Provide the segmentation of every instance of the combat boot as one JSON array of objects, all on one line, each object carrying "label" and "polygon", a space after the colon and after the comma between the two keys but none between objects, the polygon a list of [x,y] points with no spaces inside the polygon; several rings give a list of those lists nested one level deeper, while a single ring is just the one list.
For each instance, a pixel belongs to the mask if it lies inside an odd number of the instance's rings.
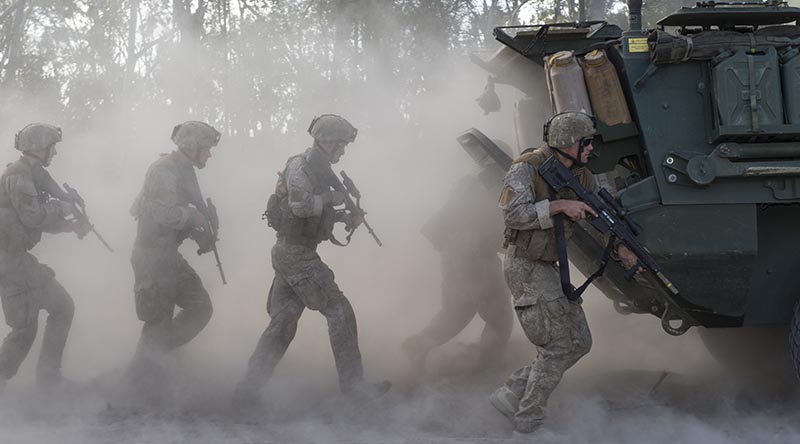
[{"label": "combat boot", "polygon": [[345,397],[351,402],[365,406],[370,405],[375,401],[379,399],[389,391],[392,386],[391,381],[384,381],[374,384],[370,384],[365,382],[361,382],[350,388],[345,393]]},{"label": "combat boot", "polygon": [[253,388],[240,382],[236,387],[231,403],[232,408],[237,411],[244,411],[256,409],[260,409],[263,404],[259,389]]},{"label": "combat boot", "polygon": [[48,390],[65,385],[65,379],[58,368],[38,368],[36,374],[36,382],[38,387]]},{"label": "combat boot", "polygon": [[518,409],[519,399],[507,386],[503,385],[492,393],[489,398],[491,405],[510,420],[512,423]]},{"label": "combat boot", "polygon": [[37,370],[36,381],[37,389],[49,396],[56,396],[66,398],[74,396],[80,393],[85,388],[73,380],[64,377],[60,370],[54,369],[46,371]]},{"label": "combat boot", "polygon": [[516,430],[511,433],[511,442],[516,443],[526,443],[547,444],[553,444],[567,442],[566,437],[552,432],[552,431],[540,427],[530,432],[524,432]]}]

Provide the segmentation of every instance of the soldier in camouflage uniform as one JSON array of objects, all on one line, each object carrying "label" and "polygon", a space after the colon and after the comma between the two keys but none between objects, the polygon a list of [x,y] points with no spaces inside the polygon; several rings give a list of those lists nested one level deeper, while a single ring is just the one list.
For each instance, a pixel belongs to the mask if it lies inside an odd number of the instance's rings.
[{"label": "soldier in camouflage uniform", "polygon": [[76,232],[81,239],[91,228],[87,223],[78,221],[73,203],[51,198],[63,194],[52,189],[57,186],[45,169],[56,154],[55,144],[61,141],[61,129],[44,124],[29,124],[16,135],[15,148],[23,152],[21,158],[8,166],[0,178],[0,296],[6,321],[11,330],[0,347],[0,384],[14,376],[30,349],[37,333],[39,310],[49,312],[37,369],[37,381],[40,385],[51,386],[62,381],[61,370],[62,357],[74,313],[73,299],[56,280],[52,268],[38,262],[29,251],[40,241],[42,233]]},{"label": "soldier in camouflage uniform", "polygon": [[[131,367],[132,371],[158,368],[158,361],[166,353],[191,341],[206,326],[212,315],[211,300],[198,275],[177,250],[185,238],[191,238],[202,245],[208,235],[204,230],[207,215],[203,211],[205,207],[194,168],[203,169],[211,155],[211,148],[217,145],[221,136],[217,130],[203,122],[189,121],[175,127],[171,137],[178,150],[161,156],[147,171],[144,184],[131,209],[131,213],[138,221],[137,234],[131,258],[135,279],[134,290],[137,316],[144,324],[136,355]],[[135,379],[149,379],[147,374],[134,374]],[[175,306],[182,310],[174,316]]]},{"label": "soldier in camouflage uniform", "polygon": [[266,213],[271,226],[277,230],[277,240],[271,252],[274,277],[267,301],[267,311],[271,318],[250,359],[244,379],[238,384],[233,403],[240,407],[258,404],[260,396],[258,392],[267,382],[295,335],[300,317],[306,308],[320,312],[327,320],[329,336],[342,393],[357,395],[366,393],[361,356],[358,343],[356,319],[352,306],[334,280],[334,273],[321,259],[316,250],[319,243],[330,239],[334,222],[345,222],[350,230],[364,220],[360,216],[335,210],[334,207],[343,204],[345,197],[343,193],[331,189],[329,177],[334,174],[330,165],[338,162],[344,153],[347,145],[355,140],[358,131],[348,121],[337,115],[326,114],[314,119],[308,131],[314,140],[313,146],[303,153],[290,158],[279,178]]},{"label": "soldier in camouflage uniform", "polygon": [[[538,355],[534,362],[514,372],[504,386],[495,391],[490,398],[492,405],[511,419],[517,432],[528,433],[535,431],[544,421],[547,401],[566,371],[591,349],[592,339],[580,301],[571,301],[563,294],[557,263],[556,239],[553,216],[560,213],[565,214],[564,223],[565,239],[569,240],[575,222],[584,219],[588,214],[597,215],[569,189],[562,190],[556,199],[551,200],[548,185],[538,173],[538,167],[552,155],[573,171],[587,189],[596,188],[592,175],[585,166],[592,149],[592,137],[595,131],[593,120],[583,113],[568,112],[555,115],[548,124],[546,144],[542,147],[524,152],[513,164],[505,177],[500,202],[506,225],[508,245],[504,263],[504,273],[511,292],[516,313],[525,334],[536,347]],[[628,268],[636,263],[635,255],[621,245],[617,255]]]},{"label": "soldier in camouflage uniform", "polygon": [[448,342],[457,335],[478,315],[485,323],[477,349],[481,366],[496,365],[510,336],[513,324],[512,311],[507,288],[503,282],[502,267],[498,254],[502,241],[502,236],[498,228],[502,226],[502,220],[493,201],[499,193],[504,170],[492,162],[479,173],[463,177],[452,189],[445,205],[437,211],[422,228],[422,232],[440,254],[442,273],[442,307],[421,332],[406,339],[402,348],[408,356],[415,371],[423,371],[426,357],[431,350]]}]

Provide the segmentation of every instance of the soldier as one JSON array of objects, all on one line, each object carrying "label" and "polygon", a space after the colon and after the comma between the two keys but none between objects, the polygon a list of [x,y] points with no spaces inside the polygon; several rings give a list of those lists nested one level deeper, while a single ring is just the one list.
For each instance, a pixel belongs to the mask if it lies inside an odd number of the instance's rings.
[{"label": "soldier", "polygon": [[344,193],[331,189],[331,164],[337,163],[344,154],[346,146],[355,140],[358,131],[348,121],[338,115],[326,114],[313,120],[308,130],[314,141],[312,147],[288,160],[284,171],[280,173],[275,192],[268,203],[267,216],[271,226],[277,230],[277,240],[271,252],[274,277],[267,301],[267,311],[271,318],[250,359],[244,379],[237,385],[233,403],[239,407],[257,405],[260,399],[258,392],[267,382],[295,335],[299,318],[306,308],[320,312],[326,319],[341,391],[346,394],[369,395],[374,393],[364,384],[362,361],[358,343],[356,319],[352,306],[335,282],[333,272],[321,259],[316,250],[321,241],[332,240],[333,222],[345,222],[349,231],[364,221],[360,215],[338,211],[333,208],[344,203]]},{"label": "soldier", "polygon": [[[512,421],[518,433],[531,433],[538,429],[544,421],[547,400],[560,381],[564,372],[590,351],[592,339],[580,300],[572,302],[563,294],[556,262],[558,258],[553,216],[563,213],[569,220],[564,220],[565,239],[569,239],[575,222],[582,220],[589,214],[596,215],[591,208],[566,189],[554,199],[549,199],[549,187],[538,173],[538,167],[552,155],[572,170],[586,189],[594,188],[593,176],[585,166],[593,149],[592,140],[595,130],[592,117],[578,112],[567,112],[555,115],[548,123],[546,144],[538,149],[525,151],[513,164],[505,177],[500,203],[507,228],[508,245],[504,263],[504,274],[512,295],[516,314],[527,337],[537,348],[538,356],[533,363],[514,372],[504,386],[495,391],[490,398],[491,404]],[[627,269],[637,263],[635,255],[619,244],[617,254]]]},{"label": "soldier", "polygon": [[499,194],[503,171],[496,163],[486,166],[479,174],[466,176],[455,185],[449,195],[446,203],[423,227],[422,232],[441,255],[442,283],[441,309],[421,332],[408,338],[403,344],[403,349],[410,359],[415,372],[424,369],[425,359],[431,350],[448,342],[464,329],[477,314],[485,323],[478,347],[479,361],[483,366],[496,364],[510,336],[512,328],[512,310],[507,288],[503,282],[502,267],[498,254],[502,240],[499,229],[502,225],[502,220],[497,211],[494,199]]},{"label": "soldier", "polygon": [[[194,168],[203,169],[211,155],[211,148],[218,144],[221,134],[208,124],[197,121],[188,121],[174,127],[171,138],[177,147],[176,151],[163,155],[148,168],[143,186],[131,209],[131,213],[138,222],[137,234],[131,260],[135,278],[134,291],[137,316],[144,324],[136,355],[131,367],[135,380],[144,381],[153,380],[152,375],[142,374],[147,370],[158,369],[158,360],[168,352],[191,341],[206,326],[212,315],[211,300],[198,275],[177,250],[180,245],[188,236],[201,245],[214,240],[208,239],[209,233],[205,230],[207,213]],[[173,317],[176,305],[182,310]]]},{"label": "soldier", "polygon": [[42,232],[56,233],[75,232],[81,238],[91,230],[87,222],[76,219],[77,211],[73,203],[52,198],[63,194],[53,188],[58,187],[45,169],[57,153],[55,145],[63,139],[60,128],[45,124],[29,124],[16,135],[15,148],[24,154],[19,159],[8,166],[0,178],[0,295],[6,322],[11,329],[0,348],[0,385],[15,375],[36,337],[39,311],[44,310],[49,312],[36,373],[39,386],[50,387],[62,382],[61,367],[63,353],[74,314],[74,304],[72,298],[55,278],[55,274],[51,268],[39,262],[29,251],[40,241]]}]

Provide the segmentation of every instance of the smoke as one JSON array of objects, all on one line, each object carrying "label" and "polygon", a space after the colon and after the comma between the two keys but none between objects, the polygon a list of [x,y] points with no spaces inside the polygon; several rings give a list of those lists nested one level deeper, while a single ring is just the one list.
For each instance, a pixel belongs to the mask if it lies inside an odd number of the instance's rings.
[{"label": "smoke", "polygon": [[[399,112],[383,112],[384,103],[369,98],[395,97],[393,86],[376,81],[372,89],[344,102],[331,90],[298,112],[286,134],[272,133],[258,139],[225,136],[205,169],[198,172],[202,190],[217,204],[221,220],[219,249],[229,284],[222,286],[211,256],[196,256],[190,244],[181,251],[199,273],[214,302],[214,317],[199,337],[176,353],[169,387],[175,401],[168,410],[149,409],[128,405],[116,390],[136,345],[141,325],[134,312],[130,255],[136,227],[128,212],[149,164],[173,148],[168,138],[174,124],[197,117],[166,107],[131,108],[125,101],[103,109],[85,128],[74,125],[46,98],[27,91],[0,90],[0,99],[13,99],[14,109],[0,107],[0,138],[7,148],[0,157],[10,163],[18,154],[10,149],[14,132],[31,121],[51,122],[66,128],[51,172],[58,182],[66,181],[82,193],[94,224],[116,251],[109,254],[91,235],[81,242],[70,235],[46,236],[33,253],[52,268],[76,302],[76,313],[64,361],[64,373],[75,385],[56,394],[42,394],[32,386],[38,340],[18,374],[0,394],[0,435],[3,443],[206,442],[396,442],[411,443],[498,442],[508,439],[511,425],[488,405],[486,398],[516,368],[533,360],[536,352],[515,324],[509,350],[497,368],[457,371],[466,344],[476,342],[481,326],[477,319],[454,341],[433,353],[433,374],[415,385],[399,345],[405,337],[422,329],[440,305],[440,257],[418,231],[459,178],[478,168],[457,145],[455,136],[472,125],[492,136],[514,144],[513,93],[502,89],[503,110],[485,117],[473,100],[480,93],[487,75],[456,53],[438,88],[413,100],[414,124],[405,122]],[[800,436],[794,401],[745,392],[727,381],[694,332],[674,339],[661,332],[658,319],[642,315],[623,317],[596,291],[587,293],[585,306],[594,337],[594,350],[569,371],[550,403],[550,417],[543,443],[797,442]],[[360,405],[340,399],[324,318],[314,311],[303,314],[296,337],[265,391],[267,415],[253,419],[234,417],[228,409],[231,394],[268,319],[264,305],[272,277],[269,254],[275,235],[259,217],[287,158],[310,145],[304,128],[313,115],[335,111],[351,120],[361,131],[337,169],[346,169],[361,189],[368,219],[385,244],[380,249],[362,228],[346,250],[323,244],[319,253],[335,272],[339,286],[354,304],[367,378],[395,380],[395,388],[374,405]],[[434,374],[450,363],[449,374]]]}]

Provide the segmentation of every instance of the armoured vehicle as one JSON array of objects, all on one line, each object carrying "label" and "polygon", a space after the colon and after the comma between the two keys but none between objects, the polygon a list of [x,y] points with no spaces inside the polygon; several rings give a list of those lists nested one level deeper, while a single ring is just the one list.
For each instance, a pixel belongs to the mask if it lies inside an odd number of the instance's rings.
[{"label": "armoured vehicle", "polygon": [[[775,0],[755,3],[700,2],[661,19],[654,30],[642,31],[641,0],[628,0],[628,31],[604,21],[496,27],[493,34],[504,46],[488,59],[475,57],[474,61],[490,73],[490,86],[479,102],[489,110],[498,107],[491,87],[494,83],[513,85],[523,96],[515,105],[517,147],[541,146],[542,123],[556,112],[581,109],[596,116],[595,156],[588,166],[629,211],[629,216],[644,229],[638,240],[647,247],[679,291],[674,296],[649,275],[627,280],[621,267],[610,267],[596,284],[621,313],[646,313],[659,317],[665,332],[679,336],[695,326],[713,329],[777,325],[791,336],[780,338],[779,348],[790,349],[796,372],[800,372],[800,231],[792,228],[800,222],[800,30],[800,10]],[[569,253],[572,263],[587,276],[595,270],[605,245],[588,225],[576,231]],[[473,128],[459,136],[459,142],[475,159],[490,157],[506,168],[511,157]]]}]

